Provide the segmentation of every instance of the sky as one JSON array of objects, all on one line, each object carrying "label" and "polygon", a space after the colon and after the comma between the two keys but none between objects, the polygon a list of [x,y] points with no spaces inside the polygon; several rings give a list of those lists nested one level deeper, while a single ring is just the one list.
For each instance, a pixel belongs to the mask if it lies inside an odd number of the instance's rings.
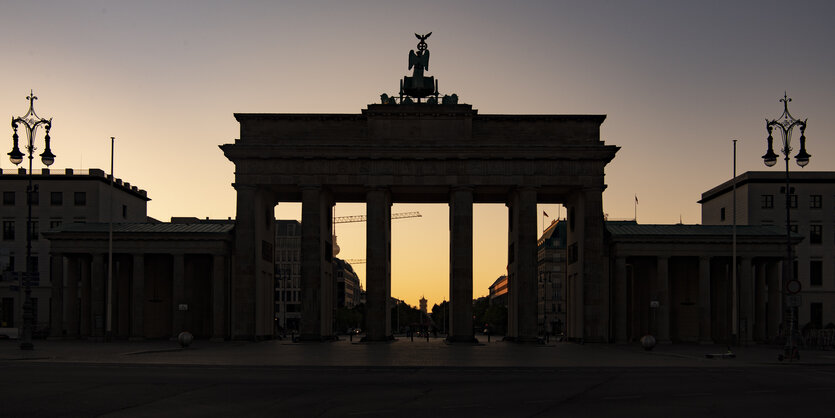
[{"label": "sky", "polygon": [[[427,74],[437,78],[442,93],[455,93],[482,114],[606,114],[600,139],[622,148],[606,169],[605,213],[612,219],[632,219],[636,212],[639,223],[700,223],[699,194],[732,177],[732,139],[738,139],[737,171],[764,170],[765,120],[780,117],[784,91],[792,98],[789,109],[796,118],[807,119],[807,150],[813,157],[805,170],[835,170],[835,80],[834,76],[835,2],[827,1],[334,1],[0,1],[0,56],[4,57],[0,80],[0,114],[23,116],[31,88],[39,98],[34,107],[41,117],[53,117],[52,148],[57,157],[53,168],[109,168],[110,136],[116,137],[115,175],[149,192],[148,215],[163,221],[175,216],[235,217],[234,167],[216,146],[237,139],[240,128],[232,113],[358,113],[384,93],[397,93],[399,79],[408,74],[408,51],[417,47],[413,33],[433,33],[427,41],[432,58]],[[424,295],[431,305],[448,298],[448,213],[446,205],[394,205],[393,212],[419,210],[424,217],[392,221],[392,295],[414,305]],[[501,205],[477,205],[474,209],[474,296],[481,296],[506,267],[506,208]],[[365,258],[364,224],[338,224],[336,230],[342,258]],[[540,205],[540,226],[566,213],[556,205]],[[364,215],[364,204],[336,204],[336,216]],[[278,218],[300,218],[299,204],[282,203],[276,210]],[[7,158],[2,158],[0,169],[13,168]],[[364,264],[355,267],[364,283]],[[42,132],[35,145],[42,147]]]}]

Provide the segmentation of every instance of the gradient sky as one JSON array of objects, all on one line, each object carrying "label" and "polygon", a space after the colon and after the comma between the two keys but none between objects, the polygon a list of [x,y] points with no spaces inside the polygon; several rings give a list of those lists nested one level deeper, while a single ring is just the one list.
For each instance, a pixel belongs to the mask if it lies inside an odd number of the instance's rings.
[{"label": "gradient sky", "polygon": [[[778,118],[784,89],[794,99],[789,108],[796,117],[808,118],[807,147],[813,158],[805,170],[835,170],[835,47],[835,2],[827,1],[343,1],[6,1],[0,2],[0,54],[4,59],[0,80],[0,109],[8,117],[25,114],[29,89],[35,89],[39,116],[54,118],[53,150],[57,157],[54,168],[109,168],[109,136],[117,137],[115,175],[149,191],[148,215],[164,221],[172,216],[235,217],[234,167],[216,146],[233,141],[239,134],[233,112],[290,112],[357,113],[384,92],[397,93],[399,79],[407,73],[407,54],[417,43],[413,33],[434,32],[427,42],[432,55],[428,73],[438,78],[442,93],[455,93],[483,114],[606,114],[601,139],[622,148],[607,169],[604,211],[612,218],[633,218],[634,196],[639,196],[638,219],[641,223],[700,223],[699,195],[732,175],[732,139],[738,139],[738,171],[765,170],[760,157],[765,151],[765,118]],[[445,205],[396,205],[392,211],[421,210],[423,218],[393,221],[393,295],[413,304],[424,294],[432,305],[448,297],[448,219]],[[475,296],[481,296],[506,267],[506,211],[502,205],[478,205],[475,209]],[[365,258],[364,224],[336,225],[343,258]],[[276,211],[280,218],[299,217],[299,205],[283,204]],[[336,216],[364,214],[364,206],[339,204]],[[559,208],[549,204],[540,208],[555,218]],[[3,157],[0,168],[13,167]],[[11,150],[11,127],[6,145]],[[364,280],[364,267],[356,267]]]}]

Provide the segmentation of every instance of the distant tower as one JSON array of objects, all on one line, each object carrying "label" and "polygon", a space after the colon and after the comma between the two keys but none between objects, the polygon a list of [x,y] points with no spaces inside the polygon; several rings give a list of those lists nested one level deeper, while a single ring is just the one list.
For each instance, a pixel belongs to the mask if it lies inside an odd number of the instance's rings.
[{"label": "distant tower", "polygon": [[422,297],[419,301],[420,312],[425,316],[427,315],[427,300],[422,295]]}]

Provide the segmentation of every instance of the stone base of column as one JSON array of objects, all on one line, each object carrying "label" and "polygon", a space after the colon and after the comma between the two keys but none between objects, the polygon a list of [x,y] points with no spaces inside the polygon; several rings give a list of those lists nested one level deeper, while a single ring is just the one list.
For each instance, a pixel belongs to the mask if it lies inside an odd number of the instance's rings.
[{"label": "stone base of column", "polygon": [[449,336],[443,340],[445,343],[458,344],[478,344],[479,340],[472,336]]}]

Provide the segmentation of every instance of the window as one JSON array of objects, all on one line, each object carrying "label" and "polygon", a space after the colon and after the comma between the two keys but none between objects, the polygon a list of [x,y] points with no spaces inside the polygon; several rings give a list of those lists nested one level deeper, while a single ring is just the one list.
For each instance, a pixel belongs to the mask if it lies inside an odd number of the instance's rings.
[{"label": "window", "polygon": [[823,276],[822,271],[822,260],[810,260],[810,286],[822,286],[822,281]]},{"label": "window", "polygon": [[50,197],[50,202],[52,206],[59,206],[63,205],[63,193],[61,192],[51,192]]},{"label": "window", "polygon": [[10,255],[8,258],[8,263],[5,267],[5,271],[13,271],[15,270],[14,265],[15,267],[15,257],[14,255]]},{"label": "window", "polygon": [[810,198],[810,206],[808,206],[812,209],[821,209],[822,207],[822,196],[820,195],[811,195]]},{"label": "window", "polygon": [[53,229],[58,228],[62,226],[62,220],[60,219],[52,219],[54,220],[50,220],[50,229]]},{"label": "window", "polygon": [[127,217],[127,207],[126,205],[122,205],[122,215],[123,219],[126,219]]},{"label": "window", "polygon": [[798,200],[798,199],[797,195],[793,194],[789,196],[790,208],[797,208]]},{"label": "window", "polygon": [[74,202],[75,206],[85,206],[86,204],[86,192],[74,192]]},{"label": "window", "polygon": [[796,224],[791,224],[790,227],[790,231],[793,233],[797,233],[798,231],[798,225]]},{"label": "window", "polygon": [[810,244],[822,244],[822,225],[817,224],[811,224],[810,229],[809,238]]},{"label": "window", "polygon": [[34,190],[29,194],[31,200],[30,200],[32,205],[35,206],[39,205],[40,198],[39,200],[40,194],[37,185],[36,185]]},{"label": "window", "polygon": [[15,192],[11,191],[9,192],[3,192],[3,205],[6,206],[11,206],[15,205]]},{"label": "window", "polygon": [[822,329],[822,314],[823,312],[822,303],[810,303],[810,322],[814,329]]},{"label": "window", "polygon": [[32,240],[38,240],[39,238],[39,221],[32,221]]},{"label": "window", "polygon": [[11,220],[6,220],[8,221],[3,221],[3,240],[15,240],[15,221]]},{"label": "window", "polygon": [[761,195],[761,208],[766,209],[772,209],[774,206],[774,196],[772,195]]},{"label": "window", "polygon": [[726,210],[723,206],[721,209],[720,207],[720,221],[725,221],[726,217]]}]

